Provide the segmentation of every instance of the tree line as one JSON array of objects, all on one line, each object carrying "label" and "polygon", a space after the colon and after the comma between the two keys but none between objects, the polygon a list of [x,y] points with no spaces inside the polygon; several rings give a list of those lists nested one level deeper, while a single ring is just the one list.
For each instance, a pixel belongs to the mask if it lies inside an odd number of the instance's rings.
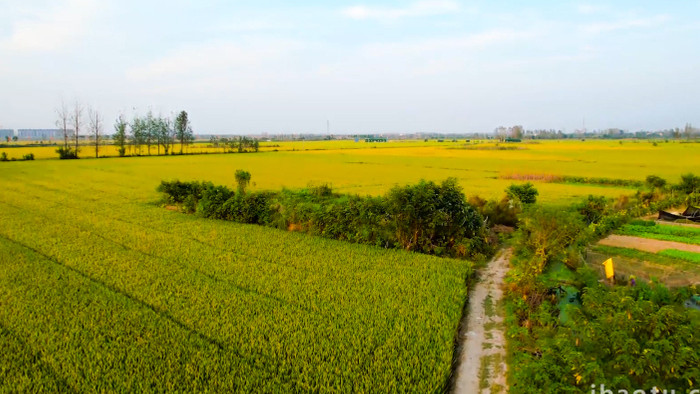
[{"label": "tree line", "polygon": [[[123,114],[119,115],[114,124],[114,133],[111,137],[114,145],[118,147],[119,156],[122,157],[128,154],[141,155],[145,152],[151,156],[154,147],[158,155],[162,154],[166,155],[175,153],[176,145],[179,145],[179,154],[183,154],[188,146],[194,142],[194,136],[188,114],[183,110],[173,119],[159,115],[155,116],[150,110],[145,116],[135,116],[128,122]],[[104,134],[104,118],[98,110],[90,106],[86,107],[77,101],[71,109],[64,102],[56,111],[57,116],[56,125],[61,131],[64,144],[57,149],[60,159],[78,159],[81,148],[79,142],[83,131],[89,141],[89,145],[94,148],[95,158],[99,157],[99,150],[109,136]]]},{"label": "tree line", "polygon": [[183,110],[173,119],[161,116],[156,116],[150,111],[144,116],[134,116],[131,122],[127,122],[124,116],[120,115],[115,122],[114,127],[115,133],[112,138],[114,143],[118,148],[119,156],[126,156],[127,148],[131,150],[131,154],[142,155],[145,149],[146,154],[151,155],[154,146],[158,155],[162,154],[166,155],[175,153],[176,146],[179,145],[179,154],[183,154],[188,146],[195,141],[188,114]]}]

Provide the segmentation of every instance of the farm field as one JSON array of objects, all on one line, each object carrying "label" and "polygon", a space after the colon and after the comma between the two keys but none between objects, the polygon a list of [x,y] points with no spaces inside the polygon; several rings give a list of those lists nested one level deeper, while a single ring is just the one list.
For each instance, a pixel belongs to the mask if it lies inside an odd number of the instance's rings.
[{"label": "farm field", "polygon": [[613,234],[602,240],[589,252],[589,261],[595,265],[599,264],[608,257],[613,257],[616,270],[626,276],[633,275],[646,280],[658,280],[670,286],[697,285],[700,281],[700,226],[677,226],[648,221],[637,224],[625,224]]},{"label": "farm field", "polygon": [[[260,227],[203,219],[166,210],[152,203],[158,197],[154,190],[159,175],[146,165],[171,158],[141,159],[25,162],[0,176],[3,192],[0,197],[0,346],[5,349],[0,356],[0,390],[141,391],[145,390],[214,391],[440,391],[447,382],[451,369],[454,339],[466,294],[465,280],[471,267],[469,262],[349,244]],[[123,173],[111,167],[94,168],[96,164],[124,164],[140,161],[141,171]]]},{"label": "farm field", "polygon": [[[330,183],[337,191],[354,194],[381,194],[395,185],[414,183],[421,179],[442,180],[448,177],[456,177],[468,195],[476,194],[486,198],[500,198],[505,188],[516,181],[507,178],[515,174],[548,174],[562,176],[602,177],[643,181],[647,175],[655,174],[674,182],[684,173],[700,167],[700,143],[660,143],[656,146],[647,141],[560,141],[513,144],[467,144],[463,142],[409,141],[367,144],[363,142],[343,141],[317,141],[313,142],[282,142],[273,148],[262,146],[264,153],[250,154],[218,154],[162,158],[147,157],[100,160],[80,160],[79,164],[58,163],[48,164],[31,163],[48,169],[68,167],[93,168],[96,174],[104,172],[119,172],[127,176],[145,171],[156,175],[148,180],[156,184],[162,179],[209,180],[217,184],[233,185],[232,175],[239,167],[247,170],[253,174],[253,189],[305,188],[309,183]],[[634,193],[636,188],[590,184],[568,184],[533,181],[539,191],[538,202],[567,204],[589,194],[611,197]],[[0,163],[15,171],[21,163]],[[43,147],[50,157],[56,157],[53,147]],[[38,148],[12,148],[23,154]],[[89,148],[85,147],[82,156],[89,157]],[[499,150],[505,146],[510,150]],[[21,157],[14,154],[9,157]]]},{"label": "farm field", "polygon": [[[440,391],[447,385],[452,366],[454,340],[467,292],[465,281],[472,267],[469,262],[349,244],[266,228],[205,219],[166,210],[155,203],[159,197],[155,189],[161,180],[206,180],[233,187],[236,168],[252,172],[251,190],[272,190],[328,183],[342,193],[380,194],[397,185],[456,177],[467,194],[500,199],[513,174],[548,174],[642,180],[649,172],[672,179],[698,165],[697,144],[665,143],[655,147],[648,142],[560,141],[512,145],[515,149],[502,150],[494,144],[473,145],[416,141],[372,146],[351,142],[281,143],[277,152],[67,160],[42,160],[0,163],[0,266],[0,343],[11,352],[0,354],[0,390],[142,391],[156,388],[185,391]],[[613,197],[636,192],[634,188],[534,181],[541,202],[565,205],[589,194]]]}]

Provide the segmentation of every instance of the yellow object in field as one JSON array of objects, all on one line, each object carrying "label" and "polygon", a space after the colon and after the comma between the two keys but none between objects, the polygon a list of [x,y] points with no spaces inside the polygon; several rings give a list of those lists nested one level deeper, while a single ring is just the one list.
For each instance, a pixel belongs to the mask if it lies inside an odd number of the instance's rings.
[{"label": "yellow object in field", "polygon": [[606,278],[610,279],[610,278],[614,277],[614,272],[613,261],[611,257],[601,264],[603,264],[605,268],[605,270]]}]

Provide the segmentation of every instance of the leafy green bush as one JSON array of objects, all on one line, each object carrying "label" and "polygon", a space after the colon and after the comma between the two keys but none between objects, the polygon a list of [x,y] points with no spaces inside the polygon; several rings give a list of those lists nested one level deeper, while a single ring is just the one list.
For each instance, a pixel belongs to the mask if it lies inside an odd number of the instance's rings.
[{"label": "leafy green bush", "polygon": [[59,159],[79,159],[77,150],[73,149],[70,147],[59,147],[56,151],[59,155]]},{"label": "leafy green bush", "polygon": [[301,231],[324,237],[374,245],[386,248],[400,248],[430,254],[462,257],[487,256],[493,252],[493,244],[487,234],[482,217],[476,209],[467,202],[455,179],[450,178],[440,184],[422,181],[416,185],[396,187],[383,197],[365,197],[333,194],[329,186],[323,185],[317,188],[295,191],[236,193],[224,186],[216,186],[207,182],[162,181],[157,190],[164,194],[165,203],[179,204],[184,212],[194,212],[204,217],[270,226],[288,230]]},{"label": "leafy green bush", "polygon": [[161,184],[157,187],[156,191],[163,193],[166,198],[166,202],[173,203],[184,203],[187,198],[190,198],[190,204],[198,202],[202,197],[203,190],[214,186],[211,182],[182,182],[178,180],[173,181],[161,181]]},{"label": "leafy green bush", "polygon": [[226,202],[234,196],[234,192],[225,186],[221,186],[207,185],[202,191],[202,197],[199,199],[196,211],[198,214],[204,217],[218,219],[227,219],[227,211],[225,205]]},{"label": "leafy green bush", "polygon": [[607,203],[607,199],[602,196],[595,196],[589,195],[584,202],[577,206],[578,212],[582,215],[584,219],[587,224],[595,223],[599,223],[608,210]]},{"label": "leafy green bush", "polygon": [[[700,360],[697,351],[700,347],[700,336],[695,335],[700,329],[699,312],[674,306],[688,296],[688,290],[671,291],[661,285],[650,286],[640,283],[637,287],[616,287],[611,289],[598,285],[586,288],[582,297],[582,307],[570,309],[570,320],[565,326],[550,318],[554,312],[552,303],[546,302],[528,316],[532,317],[529,331],[509,320],[508,334],[511,339],[512,352],[510,391],[514,393],[541,392],[544,387],[551,392],[589,392],[591,386],[603,383],[608,387],[627,389],[653,386],[686,390],[700,384]],[[512,298],[509,302],[509,310],[523,309],[522,302]]]}]

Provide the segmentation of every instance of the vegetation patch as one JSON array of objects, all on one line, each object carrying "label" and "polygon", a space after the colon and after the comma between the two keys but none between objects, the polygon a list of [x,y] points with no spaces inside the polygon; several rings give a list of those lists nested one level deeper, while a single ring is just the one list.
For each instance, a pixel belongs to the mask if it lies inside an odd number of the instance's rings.
[{"label": "vegetation patch", "polygon": [[645,261],[667,266],[676,266],[679,262],[679,258],[667,253],[653,253],[642,251],[636,249],[616,247],[600,245],[596,245],[591,248],[592,250],[613,256],[623,256],[629,258]]},{"label": "vegetation patch", "polygon": [[650,225],[626,224],[615,232],[619,234],[659,240],[672,241],[690,244],[695,244],[700,245],[700,228],[696,228],[683,226],[665,225],[660,224]]},{"label": "vegetation patch", "polygon": [[697,253],[672,249],[666,249],[668,250],[663,250],[658,253],[659,255],[666,256],[687,261],[695,263],[700,263],[700,253]]},{"label": "vegetation patch", "polygon": [[626,179],[619,179],[596,177],[566,176],[543,173],[509,173],[507,174],[501,174],[499,178],[504,179],[527,181],[536,181],[554,183],[588,184],[592,184],[606,186],[618,186],[634,188],[639,188],[644,186],[644,182],[642,181]]},{"label": "vegetation patch", "polygon": [[224,186],[217,186],[207,182],[197,182],[163,181],[157,189],[165,195],[165,204],[181,204],[183,211],[205,217],[267,226],[319,235],[324,237],[390,248],[396,248],[424,253],[457,257],[483,258],[490,255],[493,250],[481,215],[478,210],[469,204],[454,178],[447,179],[440,184],[424,181],[412,186],[394,187],[383,197],[365,197],[337,194],[327,185],[321,185],[298,191],[284,190],[280,192],[245,192],[252,176],[247,171],[237,170],[236,177],[238,188],[235,192]]}]

